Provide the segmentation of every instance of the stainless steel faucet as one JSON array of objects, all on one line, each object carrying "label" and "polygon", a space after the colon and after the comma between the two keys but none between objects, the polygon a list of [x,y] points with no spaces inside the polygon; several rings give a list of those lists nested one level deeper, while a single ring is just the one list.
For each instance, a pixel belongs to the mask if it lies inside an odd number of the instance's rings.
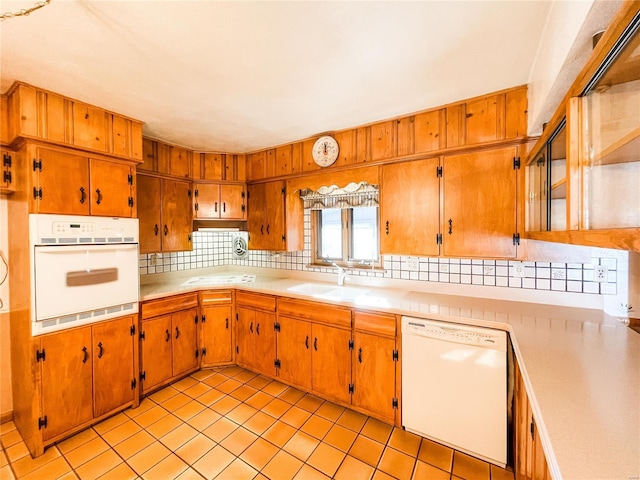
[{"label": "stainless steel faucet", "polygon": [[348,275],[344,268],[343,268],[335,263],[331,264],[338,269],[338,285],[343,287],[345,279],[348,279]]}]

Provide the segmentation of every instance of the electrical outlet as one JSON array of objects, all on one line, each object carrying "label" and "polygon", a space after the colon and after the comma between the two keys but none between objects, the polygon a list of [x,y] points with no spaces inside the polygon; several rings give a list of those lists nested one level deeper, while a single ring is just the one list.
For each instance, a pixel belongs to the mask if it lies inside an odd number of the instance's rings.
[{"label": "electrical outlet", "polygon": [[152,254],[149,258],[149,266],[156,266],[158,262],[158,255],[156,254]]},{"label": "electrical outlet", "polygon": [[408,271],[414,271],[414,272],[419,270],[419,262],[417,257],[408,257],[406,263],[406,267]]},{"label": "electrical outlet", "polygon": [[511,277],[516,278],[524,278],[525,274],[525,270],[523,262],[511,262],[510,265],[510,271]]},{"label": "electrical outlet", "polygon": [[608,267],[604,265],[596,265],[594,268],[594,281],[598,283],[602,283],[607,282],[608,276]]}]

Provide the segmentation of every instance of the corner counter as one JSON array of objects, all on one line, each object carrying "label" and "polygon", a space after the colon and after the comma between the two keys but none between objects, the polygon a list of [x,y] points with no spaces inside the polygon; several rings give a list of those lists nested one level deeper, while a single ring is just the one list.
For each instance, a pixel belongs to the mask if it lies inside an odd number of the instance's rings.
[{"label": "corner counter", "polygon": [[167,280],[141,285],[141,301],[189,291],[231,288],[347,306],[352,308],[419,317],[506,330],[510,335],[516,358],[519,364],[552,476],[556,479],[586,480],[605,479],[638,479],[640,474],[640,335],[600,310],[596,310],[410,291],[395,289],[357,286],[367,293],[342,300],[331,300],[309,293],[317,285],[318,289],[341,288],[334,284],[305,280],[258,275],[255,283],[212,285],[183,285],[185,278],[162,277]]}]

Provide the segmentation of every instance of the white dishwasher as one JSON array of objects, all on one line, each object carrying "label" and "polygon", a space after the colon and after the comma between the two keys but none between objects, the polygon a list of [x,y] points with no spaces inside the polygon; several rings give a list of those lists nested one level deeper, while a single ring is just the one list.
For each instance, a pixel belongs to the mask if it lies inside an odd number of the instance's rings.
[{"label": "white dishwasher", "polygon": [[408,430],[438,442],[501,466],[505,466],[507,459],[507,333],[503,331],[402,316],[402,425]]}]

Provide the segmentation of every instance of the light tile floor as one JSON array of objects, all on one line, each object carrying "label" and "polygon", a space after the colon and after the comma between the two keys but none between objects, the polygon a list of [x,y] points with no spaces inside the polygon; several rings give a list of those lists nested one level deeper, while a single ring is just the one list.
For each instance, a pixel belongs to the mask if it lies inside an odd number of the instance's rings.
[{"label": "light tile floor", "polygon": [[513,480],[512,472],[501,469],[446,447],[241,368],[236,366],[199,371],[152,394],[143,400],[138,408],[126,410],[47,449],[42,456],[32,460],[12,421],[0,426],[0,479],[6,479],[153,479],[268,479],[277,480],[334,478],[340,480],[374,479],[485,480]]}]

